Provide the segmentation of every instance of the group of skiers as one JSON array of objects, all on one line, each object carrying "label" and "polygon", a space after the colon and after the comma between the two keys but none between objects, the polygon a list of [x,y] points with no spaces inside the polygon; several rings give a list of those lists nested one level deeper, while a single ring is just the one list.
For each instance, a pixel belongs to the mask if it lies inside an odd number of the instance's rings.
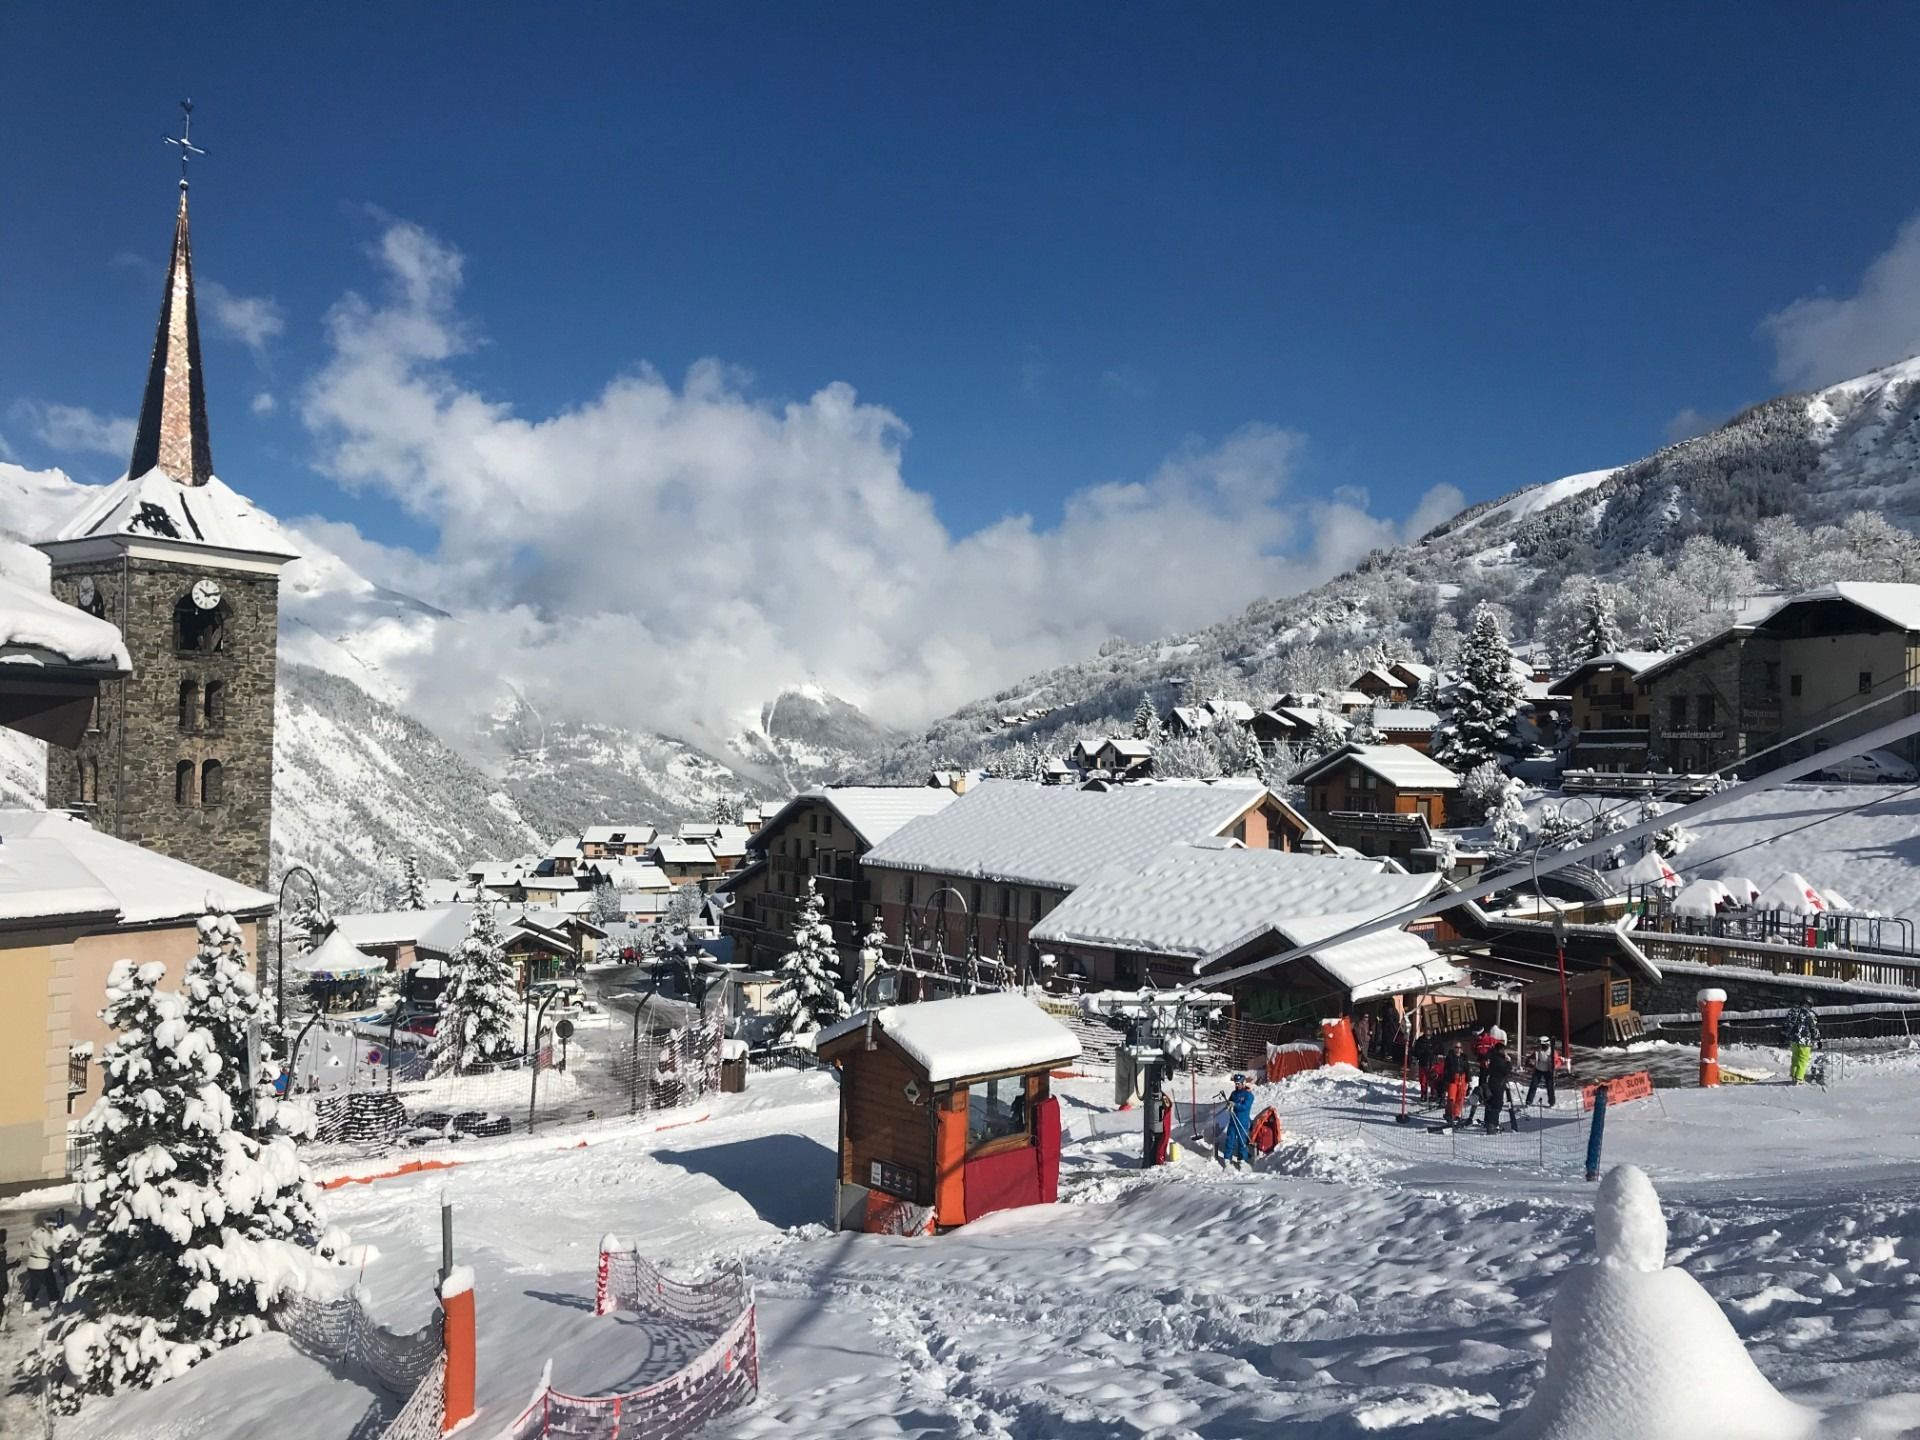
[{"label": "group of skiers", "polygon": [[[1449,1127],[1472,1119],[1473,1101],[1481,1111],[1486,1132],[1497,1132],[1503,1108],[1518,1121],[1510,1089],[1517,1068],[1502,1027],[1488,1022],[1469,1039],[1457,1036],[1449,1040],[1425,1033],[1411,1040],[1408,1061],[1417,1077],[1422,1100],[1442,1106]],[[1523,1105],[1532,1105],[1543,1086],[1548,1106],[1557,1104],[1556,1079],[1562,1060],[1551,1037],[1540,1036],[1525,1062],[1530,1080]]]}]

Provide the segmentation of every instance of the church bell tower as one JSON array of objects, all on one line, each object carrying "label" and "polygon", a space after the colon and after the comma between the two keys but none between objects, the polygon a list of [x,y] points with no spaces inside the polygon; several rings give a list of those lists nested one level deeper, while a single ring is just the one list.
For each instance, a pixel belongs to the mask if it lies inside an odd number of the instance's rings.
[{"label": "church bell tower", "polygon": [[119,627],[133,661],[130,678],[104,685],[93,721],[77,752],[49,747],[46,791],[48,807],[72,809],[103,831],[249,885],[267,885],[270,851],[279,573],[295,556],[278,526],[220,480],[213,472],[192,274],[186,162],[198,149],[181,137],[182,178],[162,303],[128,472],[39,547],[50,556],[53,594]]}]

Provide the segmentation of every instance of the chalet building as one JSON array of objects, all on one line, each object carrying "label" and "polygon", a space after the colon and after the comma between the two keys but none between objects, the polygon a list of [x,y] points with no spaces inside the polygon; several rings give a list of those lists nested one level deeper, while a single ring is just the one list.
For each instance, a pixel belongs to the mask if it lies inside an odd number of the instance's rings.
[{"label": "chalet building", "polygon": [[1104,771],[1117,778],[1140,776],[1150,772],[1152,763],[1152,747],[1149,741],[1118,737],[1109,737],[1100,743],[1093,754],[1094,768]]},{"label": "chalet building", "polygon": [[583,856],[583,846],[577,838],[567,838],[556,842],[536,872],[544,876],[567,877],[573,876]]},{"label": "chalet building", "polygon": [[[1076,889],[1032,931],[1032,942],[1059,957],[1058,974],[1094,988],[1158,988],[1205,982],[1207,974],[1276,955],[1347,927],[1359,916],[1381,914],[1432,895],[1443,882],[1437,874],[1408,875],[1382,861],[1244,848],[1217,841],[1174,844],[1136,873],[1114,869]],[[1359,1002],[1419,991],[1463,978],[1418,935],[1397,931],[1326,948],[1238,984],[1232,990],[1241,1017],[1268,1020],[1340,1015]]]},{"label": "chalet building", "polygon": [[649,859],[675,884],[699,884],[717,876],[720,872],[712,851],[704,841],[682,837],[659,839],[649,852]]},{"label": "chalet building", "polygon": [[774,970],[789,951],[810,878],[816,881],[846,977],[856,975],[860,938],[876,909],[860,861],[871,850],[913,819],[940,812],[958,799],[949,788],[848,786],[808,791],[794,798],[771,816],[747,842],[744,860],[717,888],[732,899],[721,918],[722,933],[734,939],[734,961],[757,970]]},{"label": "chalet building", "polygon": [[724,874],[736,869],[743,863],[750,834],[743,826],[721,825],[716,834],[706,842],[718,872]]},{"label": "chalet building", "polygon": [[[99,725],[98,704],[104,683],[125,678],[130,672],[130,656],[119,630],[105,620],[0,575],[0,725],[72,752]],[[60,754],[49,751],[48,767],[69,766],[77,814],[89,814],[97,799],[99,778],[98,757],[90,753]]]},{"label": "chalet building", "polygon": [[1430,844],[1431,830],[1446,825],[1449,806],[1460,784],[1453,772],[1411,746],[1348,744],[1296,772],[1291,781],[1306,788],[1309,819],[1337,843],[1367,854],[1404,857]]},{"label": "chalet building", "polygon": [[996,992],[860,1012],[818,1033],[815,1052],[842,1075],[834,1215],[839,1229],[917,1235],[970,1222],[997,1210],[1056,1201],[1061,1135],[1058,1102],[1050,1096],[1050,1071],[1079,1057],[1080,1043],[1073,1033],[1022,996]]},{"label": "chalet building", "polygon": [[642,858],[648,853],[659,837],[655,827],[648,825],[603,825],[584,828],[579,839],[579,855],[587,860]]},{"label": "chalet building", "polygon": [[[1916,708],[1916,676],[1920,674],[1920,584],[1838,582],[1786,599],[1753,625],[1735,625],[1683,652],[1644,669],[1637,678],[1649,718],[1648,761],[1656,769],[1696,774],[1734,764],[1810,727],[1847,716],[1814,740],[1769,756],[1765,764],[1785,763],[1825,744],[1877,727]],[[1920,759],[1912,741],[1898,748],[1909,761]]]},{"label": "chalet building", "polygon": [[1440,724],[1440,716],[1435,711],[1413,707],[1375,708],[1372,717],[1375,727],[1381,732],[1385,743],[1404,745],[1426,754],[1431,752],[1435,732]]},{"label": "chalet building", "polygon": [[1256,713],[1250,723],[1256,741],[1263,751],[1270,754],[1284,744],[1304,745],[1316,735],[1323,724],[1330,724],[1343,735],[1349,727],[1349,722],[1341,715],[1312,706],[1277,704],[1269,709]]},{"label": "chalet building", "polygon": [[68,1118],[84,1114],[101,1091],[98,1057],[112,1038],[100,1016],[108,973],[118,960],[164,963],[163,988],[177,989],[198,947],[197,919],[210,907],[235,917],[248,955],[258,955],[260,923],[274,908],[274,896],[95,830],[81,819],[59,812],[0,810],[0,1193],[61,1182],[66,1175]]},{"label": "chalet building", "polygon": [[1422,663],[1409,661],[1395,661],[1387,667],[1388,673],[1405,684],[1408,701],[1428,701],[1432,698],[1437,677],[1436,668]]},{"label": "chalet building", "polygon": [[1216,722],[1215,713],[1203,706],[1183,706],[1174,706],[1169,713],[1166,724],[1167,733],[1177,737],[1192,737],[1211,730]]},{"label": "chalet building", "polygon": [[1550,685],[1548,695],[1568,701],[1571,731],[1566,760],[1567,768],[1622,773],[1643,771],[1647,763],[1650,717],[1644,690],[1637,683],[1640,674],[1667,657],[1661,652],[1618,652],[1590,658]]},{"label": "chalet building", "polygon": [[1357,692],[1367,697],[1368,702],[1377,705],[1404,705],[1411,697],[1411,687],[1405,679],[1387,668],[1375,667],[1365,671],[1353,681],[1349,688],[1350,692]]},{"label": "chalet building", "polygon": [[1008,984],[1038,978],[1040,953],[1029,933],[1072,892],[1111,866],[1138,869],[1174,842],[1226,839],[1254,849],[1324,849],[1326,839],[1284,802],[1253,781],[1159,782],[1095,791],[989,779],[943,811],[904,826],[863,858],[862,869],[872,878],[889,953],[913,969],[928,970],[926,988],[938,990],[949,976],[931,952],[964,957],[971,942],[984,958],[1006,957]]},{"label": "chalet building", "polygon": [[[388,970],[396,974],[432,962],[452,961],[469,933],[474,908],[469,902],[427,908],[335,916],[332,933],[359,952],[383,962]],[[504,949],[519,969],[521,986],[554,976],[594,957],[607,932],[588,916],[549,907],[499,906],[496,912]]]}]

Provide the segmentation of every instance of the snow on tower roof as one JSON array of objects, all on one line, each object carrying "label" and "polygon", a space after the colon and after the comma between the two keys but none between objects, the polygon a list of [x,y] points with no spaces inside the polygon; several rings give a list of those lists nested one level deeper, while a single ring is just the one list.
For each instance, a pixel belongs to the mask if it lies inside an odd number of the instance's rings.
[{"label": "snow on tower roof", "polygon": [[1173,842],[1217,837],[1268,793],[1256,781],[1160,782],[1093,791],[1004,780],[984,780],[944,809],[906,824],[862,859],[864,865],[1069,889],[1087,882],[1111,865],[1138,870]]},{"label": "snow on tower roof", "polygon": [[1347,744],[1296,772],[1292,779],[1294,783],[1306,783],[1346,762],[1351,761],[1398,788],[1419,789],[1454,789],[1459,785],[1458,777],[1448,768],[1410,746],[1394,744],[1378,745]]},{"label": "snow on tower roof", "polygon": [[278,523],[216,477],[191,487],[178,483],[157,467],[140,476],[127,476],[107,486],[41,546],[106,537],[167,541],[219,550],[287,559],[298,557]]},{"label": "snow on tower roof", "polygon": [[119,629],[41,590],[0,575],[0,663],[29,664],[62,664],[96,666],[108,672],[131,670],[130,657]]},{"label": "snow on tower roof", "polygon": [[[85,822],[63,812],[0,809],[0,854],[22,841],[33,840],[63,849],[68,859],[92,874],[117,907],[123,924],[142,925],[195,917],[211,909],[249,919],[274,909],[274,896],[95,830]],[[73,879],[74,870],[64,863],[51,873]],[[50,859],[53,850],[42,847],[38,855]]]},{"label": "snow on tower roof", "polygon": [[1002,992],[966,996],[861,1012],[820,1031],[814,1038],[816,1052],[834,1040],[863,1031],[871,1019],[873,1025],[926,1071],[929,1081],[938,1082],[1041,1068],[1078,1058],[1081,1044],[1072,1032],[1020,995]]},{"label": "snow on tower roof", "polygon": [[1378,859],[1350,859],[1267,850],[1176,843],[1140,871],[1116,866],[1079,887],[1030,932],[1033,942],[1099,946],[1214,963],[1304,917],[1362,912],[1376,916],[1432,894],[1442,881],[1438,874],[1409,875],[1397,872]]}]

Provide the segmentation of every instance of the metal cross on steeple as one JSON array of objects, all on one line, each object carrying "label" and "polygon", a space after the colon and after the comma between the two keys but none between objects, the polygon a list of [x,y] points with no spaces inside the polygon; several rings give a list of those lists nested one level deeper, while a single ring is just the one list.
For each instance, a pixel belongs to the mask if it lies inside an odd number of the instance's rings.
[{"label": "metal cross on steeple", "polygon": [[163,137],[163,143],[178,147],[182,167],[180,185],[183,190],[188,187],[188,168],[190,157],[209,153],[192,143],[190,138],[193,103],[189,98],[179,102],[183,113],[183,132],[181,137]]}]

